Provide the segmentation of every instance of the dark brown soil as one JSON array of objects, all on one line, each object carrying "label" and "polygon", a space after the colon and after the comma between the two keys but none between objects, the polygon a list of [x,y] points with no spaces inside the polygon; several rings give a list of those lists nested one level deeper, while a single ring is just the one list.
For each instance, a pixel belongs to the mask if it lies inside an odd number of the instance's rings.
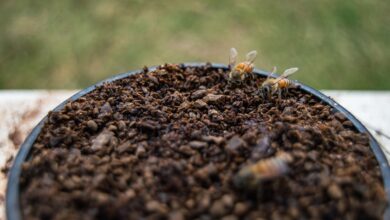
[{"label": "dark brown soil", "polygon": [[[49,113],[49,119],[33,147],[32,159],[24,164],[21,185],[21,201],[24,219],[215,219],[219,218],[228,219],[380,219],[386,204],[385,194],[378,165],[369,145],[367,135],[356,132],[352,124],[342,114],[332,112],[332,108],[297,89],[291,89],[279,102],[276,97],[263,99],[258,95],[254,80],[248,80],[240,85],[227,84],[226,71],[213,69],[208,65],[201,68],[186,68],[176,65],[165,65],[154,71],[141,73],[100,87],[84,97],[67,104],[62,111]],[[282,152],[293,157],[288,164],[289,172],[266,180],[258,178],[255,185],[235,185],[234,181],[240,169],[267,158],[274,158]]]}]

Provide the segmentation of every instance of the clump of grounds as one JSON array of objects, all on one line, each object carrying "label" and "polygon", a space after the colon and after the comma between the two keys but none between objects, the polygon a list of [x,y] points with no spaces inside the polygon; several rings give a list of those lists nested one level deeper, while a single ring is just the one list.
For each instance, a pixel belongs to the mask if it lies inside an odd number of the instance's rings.
[{"label": "clump of grounds", "polygon": [[[163,65],[153,71],[147,71],[97,87],[94,91],[75,101],[67,103],[63,110],[51,113],[33,147],[30,160],[23,165],[21,184],[21,205],[24,219],[230,219],[358,219],[381,219],[386,203],[385,193],[378,164],[369,146],[368,135],[357,132],[351,122],[324,103],[296,88],[292,89],[279,100],[275,97],[264,99],[259,95],[255,81],[261,82],[265,78],[248,79],[241,84],[228,84],[226,70],[213,68],[208,64],[201,67],[187,67],[180,65]],[[259,183],[256,188],[237,188],[233,183],[234,177],[242,167],[273,156],[279,152],[289,153],[293,159],[288,173],[279,177]]]}]

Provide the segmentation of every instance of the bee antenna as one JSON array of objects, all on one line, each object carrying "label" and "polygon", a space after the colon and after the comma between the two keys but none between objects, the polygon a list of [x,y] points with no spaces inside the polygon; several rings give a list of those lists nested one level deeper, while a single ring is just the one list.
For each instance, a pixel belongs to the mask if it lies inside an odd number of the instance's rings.
[{"label": "bee antenna", "polygon": [[277,68],[275,65],[272,69],[272,71],[268,74],[267,79],[269,79],[273,74],[277,72]]}]

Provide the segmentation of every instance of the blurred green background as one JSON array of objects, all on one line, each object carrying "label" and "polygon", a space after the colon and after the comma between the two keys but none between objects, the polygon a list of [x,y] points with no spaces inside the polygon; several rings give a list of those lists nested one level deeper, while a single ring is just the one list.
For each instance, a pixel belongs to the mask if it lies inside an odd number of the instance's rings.
[{"label": "blurred green background", "polygon": [[294,66],[300,67],[300,71],[292,77],[319,89],[390,89],[390,4],[382,0],[361,0],[339,1],[333,0],[311,1],[226,1],[125,1],[75,0],[71,1],[27,0],[0,0],[0,89],[27,89],[34,88],[67,89],[82,88],[114,74],[153,65],[191,61],[209,61],[227,64],[230,47],[237,47],[241,60],[247,51],[255,49],[260,52],[255,64],[259,69],[270,69],[275,65],[282,69]]}]

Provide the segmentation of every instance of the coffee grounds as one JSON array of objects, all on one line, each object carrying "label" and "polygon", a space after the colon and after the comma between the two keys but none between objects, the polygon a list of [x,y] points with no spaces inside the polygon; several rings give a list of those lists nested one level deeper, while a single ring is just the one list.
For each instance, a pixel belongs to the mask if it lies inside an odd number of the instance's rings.
[{"label": "coffee grounds", "polygon": [[[24,219],[223,219],[371,219],[381,219],[387,202],[378,164],[370,148],[368,135],[358,132],[346,117],[321,101],[297,88],[285,92],[280,100],[275,96],[263,99],[256,84],[265,80],[261,76],[249,77],[242,83],[229,83],[226,70],[214,68],[209,64],[199,67],[165,64],[150,72],[145,68],[143,72],[100,86],[90,93],[72,102],[67,103],[60,112],[49,112],[48,119],[33,146],[30,160],[24,163],[21,178],[21,203]],[[233,183],[240,169],[263,160],[276,157],[279,153],[289,154],[293,160],[288,163],[288,172],[269,179],[258,178],[255,185],[245,184],[239,187]]]}]

